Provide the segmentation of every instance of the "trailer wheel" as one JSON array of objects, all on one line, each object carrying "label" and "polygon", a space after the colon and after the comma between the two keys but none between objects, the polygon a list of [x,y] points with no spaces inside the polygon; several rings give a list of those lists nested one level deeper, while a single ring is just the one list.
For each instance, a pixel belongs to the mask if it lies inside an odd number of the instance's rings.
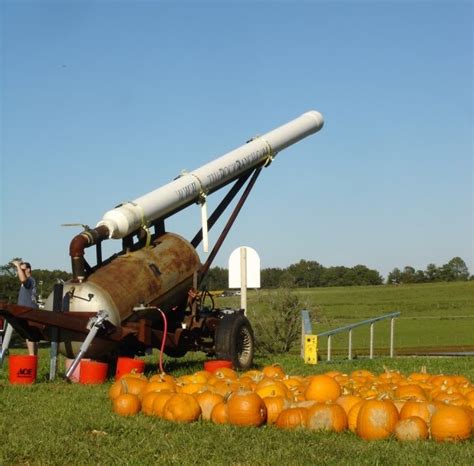
[{"label": "trailer wheel", "polygon": [[231,360],[235,368],[246,370],[250,368],[253,362],[254,348],[254,337],[252,328],[250,323],[246,317],[240,313],[224,315],[216,330],[215,337],[215,348],[217,357],[223,359]]}]

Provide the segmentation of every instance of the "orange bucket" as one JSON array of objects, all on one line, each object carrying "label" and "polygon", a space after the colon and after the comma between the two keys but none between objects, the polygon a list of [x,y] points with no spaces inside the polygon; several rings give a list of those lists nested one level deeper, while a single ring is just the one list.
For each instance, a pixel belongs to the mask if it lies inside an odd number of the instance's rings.
[{"label": "orange bucket", "polygon": [[[79,364],[77,366],[69,378],[70,381],[74,383],[78,383],[80,378],[80,374],[81,362],[86,361],[90,361],[90,359],[84,358],[83,358]],[[64,363],[65,369],[66,374],[75,359],[66,358]]]},{"label": "orange bucket", "polygon": [[130,358],[126,357],[119,357],[117,360],[116,374],[115,378],[117,380],[124,375],[132,372],[137,373],[143,373],[145,366],[145,362],[139,359]]},{"label": "orange bucket", "polygon": [[30,355],[9,355],[9,379],[10,383],[15,384],[32,384],[36,381],[37,371],[38,357]]},{"label": "orange bucket", "polygon": [[109,364],[95,361],[88,361],[82,360],[80,364],[79,382],[82,384],[99,384],[104,383],[107,377],[108,365]]},{"label": "orange bucket", "polygon": [[204,369],[208,372],[214,372],[219,369],[224,368],[228,368],[232,369],[233,367],[232,361],[228,360],[209,360],[204,363]]}]

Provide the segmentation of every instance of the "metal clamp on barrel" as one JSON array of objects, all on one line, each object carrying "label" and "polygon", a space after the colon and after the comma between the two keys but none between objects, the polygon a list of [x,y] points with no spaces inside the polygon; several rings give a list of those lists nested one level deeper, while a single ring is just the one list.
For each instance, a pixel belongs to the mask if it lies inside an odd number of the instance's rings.
[{"label": "metal clamp on barrel", "polygon": [[104,310],[100,310],[96,315],[90,319],[87,325],[89,332],[87,336],[83,342],[77,355],[66,373],[65,377],[69,379],[79,364],[81,360],[84,356],[96,335],[99,329],[102,328],[105,321],[109,316],[108,312]]}]

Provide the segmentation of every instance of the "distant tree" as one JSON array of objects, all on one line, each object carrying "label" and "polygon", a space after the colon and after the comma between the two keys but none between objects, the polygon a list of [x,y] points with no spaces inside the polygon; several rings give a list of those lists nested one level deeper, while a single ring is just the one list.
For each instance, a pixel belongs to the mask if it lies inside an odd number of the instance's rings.
[{"label": "distant tree", "polygon": [[402,273],[401,274],[401,283],[414,283],[416,280],[415,273],[415,269],[411,266],[405,266]]},{"label": "distant tree", "polygon": [[424,283],[427,281],[426,277],[425,272],[421,270],[417,270],[415,273],[414,280],[415,283]]},{"label": "distant tree", "polygon": [[435,264],[431,263],[427,266],[425,273],[425,277],[428,282],[433,282],[438,280],[439,278],[439,271],[438,267]]},{"label": "distant tree", "polygon": [[319,286],[320,282],[321,275],[324,268],[318,262],[314,261],[309,261],[301,259],[298,263],[290,265],[288,268],[288,272],[293,276],[295,286],[300,287],[310,287]]},{"label": "distant tree", "polygon": [[387,280],[387,284],[400,284],[402,279],[402,275],[400,269],[398,268],[394,268],[388,275]]},{"label": "distant tree", "polygon": [[224,268],[216,266],[209,269],[208,273],[205,279],[202,283],[203,287],[211,291],[214,290],[224,290],[228,288],[228,270]]},{"label": "distant tree", "polygon": [[284,272],[284,270],[280,268],[266,268],[261,271],[261,282],[262,288],[276,288],[280,286]]},{"label": "distant tree", "polygon": [[383,283],[383,279],[379,272],[375,270],[369,268],[364,265],[355,265],[351,270],[353,278],[352,285],[380,285]]},{"label": "distant tree", "polygon": [[448,276],[451,281],[464,281],[469,279],[469,271],[467,266],[463,259],[459,257],[455,257],[442,267],[446,272]]}]

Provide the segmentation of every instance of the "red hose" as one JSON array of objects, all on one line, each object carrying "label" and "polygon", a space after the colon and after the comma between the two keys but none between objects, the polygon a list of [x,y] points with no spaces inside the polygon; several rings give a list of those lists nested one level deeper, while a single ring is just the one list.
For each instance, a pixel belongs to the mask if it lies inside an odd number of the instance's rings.
[{"label": "red hose", "polygon": [[160,353],[159,362],[160,372],[163,373],[165,372],[163,368],[163,356],[167,333],[167,319],[165,314],[162,310],[158,308],[158,310],[161,314],[163,318],[164,324],[163,335],[162,344],[160,349]]}]

